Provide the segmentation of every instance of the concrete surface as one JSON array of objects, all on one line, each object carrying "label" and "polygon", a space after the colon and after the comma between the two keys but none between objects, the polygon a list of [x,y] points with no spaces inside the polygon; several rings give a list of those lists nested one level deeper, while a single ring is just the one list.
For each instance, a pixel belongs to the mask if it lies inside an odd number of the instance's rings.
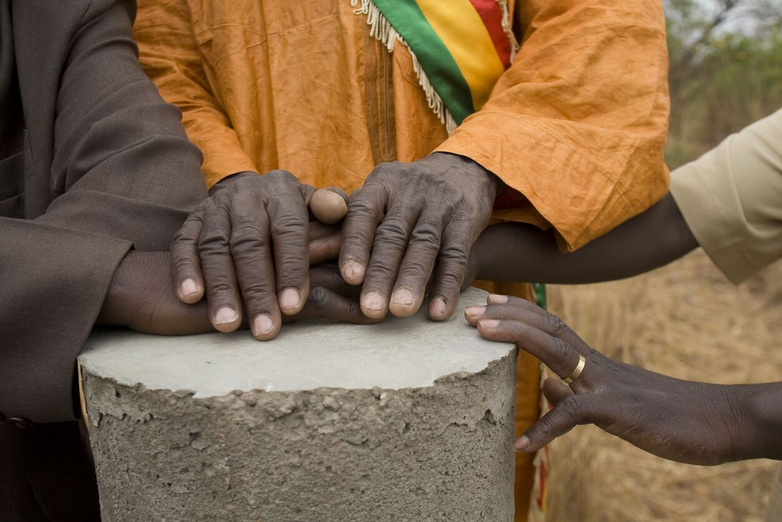
[{"label": "concrete surface", "polygon": [[[245,332],[184,337],[158,337],[118,331],[94,333],[80,358],[104,521],[258,521],[512,520],[514,347],[482,340],[458,313],[446,323],[429,322],[422,314],[410,319],[391,319],[377,326],[307,323],[286,325],[279,339],[263,344]],[[485,292],[471,288],[461,296],[460,308],[485,302]]]}]

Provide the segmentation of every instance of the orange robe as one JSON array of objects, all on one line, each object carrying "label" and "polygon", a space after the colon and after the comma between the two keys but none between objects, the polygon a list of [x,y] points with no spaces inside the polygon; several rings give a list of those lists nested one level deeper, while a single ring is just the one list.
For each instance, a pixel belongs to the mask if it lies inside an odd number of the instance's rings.
[{"label": "orange robe", "polygon": [[[486,106],[470,117],[449,137],[444,126],[430,110],[415,73],[409,50],[397,44],[391,53],[370,34],[365,16],[355,14],[350,0],[140,0],[134,32],[139,45],[141,63],[166,100],[181,108],[185,130],[204,155],[204,173],[208,187],[233,172],[284,169],[316,187],[337,186],[349,193],[360,186],[377,163],[394,160],[412,162],[438,149],[468,156],[498,176],[509,186],[495,206],[495,218],[553,226],[564,249],[575,249],[651,206],[667,192],[668,174],[663,162],[669,104],[664,14],[660,0],[545,0],[507,1],[514,31],[522,44],[514,62],[496,84]],[[539,367],[532,358],[520,357],[517,396],[517,427],[520,431],[538,417]],[[530,455],[519,455],[517,462],[517,520],[525,520],[532,481]],[[495,290],[528,296],[527,285],[506,285]]]}]

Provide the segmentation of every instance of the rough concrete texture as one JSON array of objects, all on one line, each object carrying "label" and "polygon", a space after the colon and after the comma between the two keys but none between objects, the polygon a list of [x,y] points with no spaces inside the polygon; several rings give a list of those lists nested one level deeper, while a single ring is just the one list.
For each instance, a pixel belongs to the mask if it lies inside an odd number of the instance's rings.
[{"label": "rough concrete texture", "polygon": [[[513,395],[515,379],[515,351],[511,345],[484,342],[459,314],[446,323],[430,323],[423,315],[370,327],[328,324],[286,325],[280,340],[259,344],[247,334],[162,338],[125,333],[103,334],[92,338],[81,362],[104,521],[336,521],[513,520]],[[470,290],[464,294],[459,308],[485,302],[485,292]]]}]

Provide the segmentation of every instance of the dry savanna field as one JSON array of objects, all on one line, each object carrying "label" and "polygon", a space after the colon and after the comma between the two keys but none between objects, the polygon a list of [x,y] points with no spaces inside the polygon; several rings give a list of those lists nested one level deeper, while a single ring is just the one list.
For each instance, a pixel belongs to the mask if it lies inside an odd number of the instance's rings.
[{"label": "dry savanna field", "polygon": [[[624,281],[584,286],[549,286],[550,307],[594,347],[612,357],[678,378],[719,383],[755,383],[782,380],[782,261],[740,286],[733,286],[710,261],[701,249],[676,262],[656,271]],[[751,461],[714,467],[699,467],[665,461],[650,455],[589,425],[577,428],[552,444],[552,465],[548,521],[624,521],[751,522],[764,520],[771,481],[781,463],[770,461]]]}]

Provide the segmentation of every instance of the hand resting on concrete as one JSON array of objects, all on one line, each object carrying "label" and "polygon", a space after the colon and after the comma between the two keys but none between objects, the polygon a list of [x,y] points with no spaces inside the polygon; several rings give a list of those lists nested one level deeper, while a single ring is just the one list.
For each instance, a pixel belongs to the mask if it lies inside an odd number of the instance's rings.
[{"label": "hand resting on concrete", "polygon": [[256,339],[265,340],[273,338],[279,333],[282,315],[293,316],[301,312],[307,302],[310,290],[309,267],[311,261],[308,251],[312,217],[329,224],[338,223],[347,211],[347,195],[337,189],[323,189],[317,192],[313,187],[302,184],[289,172],[279,170],[260,175],[253,172],[237,173],[222,180],[210,190],[210,194],[188,218],[176,235],[171,247],[171,266],[176,294],[181,302],[194,305],[206,298],[209,319],[214,329],[229,333],[248,321]]},{"label": "hand resting on concrete", "polygon": [[[183,304],[175,295],[173,278],[170,268],[170,257],[168,252],[141,252],[131,251],[124,258],[116,271],[96,324],[123,326],[139,332],[163,335],[187,335],[216,331],[209,317],[207,302],[203,300],[194,304]],[[359,290],[343,281],[336,266],[318,266],[309,269],[310,290],[307,302],[297,314],[284,317],[283,321],[319,318],[367,325],[378,321],[363,316],[357,301]],[[329,240],[310,248],[313,257],[323,256],[334,243]],[[245,329],[249,326],[246,320],[238,326]],[[275,336],[279,330],[279,323],[272,332]]]}]

